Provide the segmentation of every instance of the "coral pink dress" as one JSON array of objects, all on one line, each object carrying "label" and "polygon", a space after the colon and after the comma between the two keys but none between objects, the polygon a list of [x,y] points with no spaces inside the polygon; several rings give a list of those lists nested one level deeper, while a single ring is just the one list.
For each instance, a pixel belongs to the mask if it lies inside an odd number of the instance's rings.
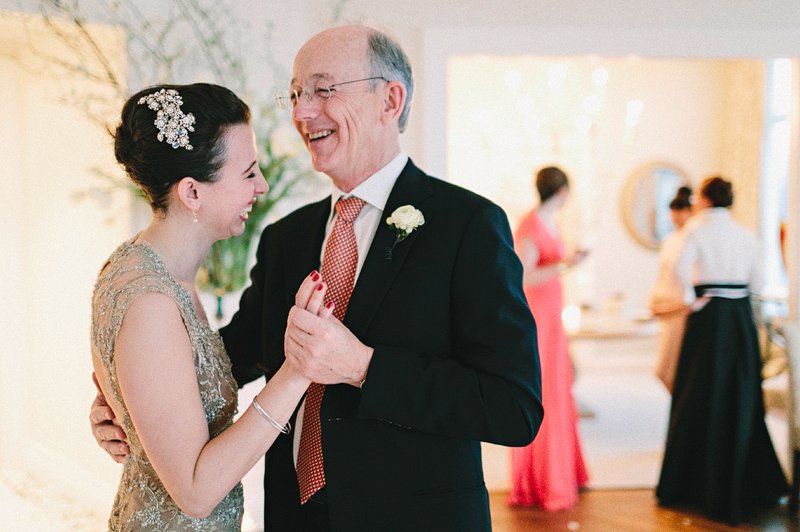
[{"label": "coral pink dress", "polygon": [[[588,475],[584,464],[577,431],[578,414],[572,393],[573,371],[568,351],[567,338],[561,320],[563,293],[560,277],[556,276],[541,284],[523,287],[536,322],[542,381],[542,399],[545,415],[540,429],[533,443],[527,447],[511,448],[512,487],[508,503],[514,505],[535,505],[551,511],[572,507],[578,501],[578,489],[587,483]],[[515,235],[517,246],[524,238],[533,241],[539,250],[538,267],[557,263],[564,258],[564,245],[562,240],[548,229],[534,210],[523,219]]]}]

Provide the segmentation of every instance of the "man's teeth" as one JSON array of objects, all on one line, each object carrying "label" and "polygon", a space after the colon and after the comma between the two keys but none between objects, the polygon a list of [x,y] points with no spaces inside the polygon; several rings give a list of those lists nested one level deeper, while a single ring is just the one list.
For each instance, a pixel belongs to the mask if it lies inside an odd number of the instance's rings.
[{"label": "man's teeth", "polygon": [[331,130],[321,130],[321,131],[310,133],[308,135],[310,140],[316,140],[320,138],[326,137],[333,133],[333,131]]}]

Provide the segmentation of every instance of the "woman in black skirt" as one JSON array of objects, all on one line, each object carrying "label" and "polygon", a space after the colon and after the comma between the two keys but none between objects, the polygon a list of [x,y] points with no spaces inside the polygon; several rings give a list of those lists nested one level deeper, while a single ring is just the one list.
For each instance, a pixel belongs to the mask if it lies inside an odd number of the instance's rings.
[{"label": "woman in black skirt", "polygon": [[676,273],[687,290],[685,300],[690,309],[674,383],[668,434],[657,494],[661,506],[694,506],[710,518],[736,525],[756,509],[775,504],[789,489],[765,424],[758,339],[749,294],[760,289],[758,242],[753,234],[733,221],[729,211],[733,198],[731,183],[718,176],[703,181],[697,203],[699,211],[686,226]]}]

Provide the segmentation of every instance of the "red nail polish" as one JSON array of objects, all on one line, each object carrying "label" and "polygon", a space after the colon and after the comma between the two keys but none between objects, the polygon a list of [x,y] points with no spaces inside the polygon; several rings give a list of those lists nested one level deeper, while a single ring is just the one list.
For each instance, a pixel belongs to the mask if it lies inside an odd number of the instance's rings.
[{"label": "red nail polish", "polygon": [[317,285],[317,290],[320,291],[323,289],[323,285],[322,284],[318,284],[320,285]]},{"label": "red nail polish", "polygon": [[320,276],[316,271],[313,271],[311,277],[314,282],[315,282],[319,280]]},{"label": "red nail polish", "polygon": [[332,301],[328,301],[325,305],[326,308],[329,309],[333,307],[333,303]]}]

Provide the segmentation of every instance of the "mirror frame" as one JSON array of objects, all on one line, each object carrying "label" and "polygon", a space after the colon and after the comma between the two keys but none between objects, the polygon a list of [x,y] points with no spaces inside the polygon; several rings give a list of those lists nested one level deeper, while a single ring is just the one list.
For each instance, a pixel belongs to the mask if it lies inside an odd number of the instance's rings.
[{"label": "mirror frame", "polygon": [[651,175],[656,169],[665,168],[673,171],[674,173],[683,178],[686,185],[691,187],[691,181],[688,174],[681,168],[674,164],[664,161],[655,161],[640,166],[630,173],[626,179],[623,189],[620,204],[621,214],[626,228],[630,236],[639,244],[648,249],[657,250],[660,248],[660,242],[654,238],[650,238],[646,235],[640,233],[633,217],[633,211],[632,206],[635,200],[635,196],[638,185],[643,177]]}]

